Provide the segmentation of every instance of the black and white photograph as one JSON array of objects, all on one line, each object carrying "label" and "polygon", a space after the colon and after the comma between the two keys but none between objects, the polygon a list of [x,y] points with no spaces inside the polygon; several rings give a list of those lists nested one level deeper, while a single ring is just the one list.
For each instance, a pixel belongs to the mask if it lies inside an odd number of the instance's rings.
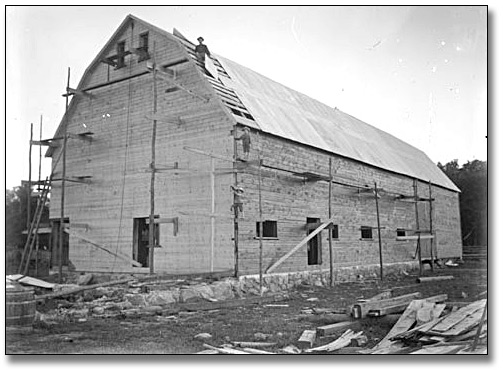
[{"label": "black and white photograph", "polygon": [[412,6],[408,5],[303,5],[116,5],[5,5],[5,223],[4,227],[5,285],[5,354],[13,361],[26,355],[190,355],[204,362],[240,354],[276,361],[324,357],[324,362],[343,358],[375,360],[377,355],[410,356],[469,355],[483,361],[490,357],[488,323],[488,222],[488,135],[491,113],[488,107],[490,63],[488,55],[491,6],[485,5]]}]

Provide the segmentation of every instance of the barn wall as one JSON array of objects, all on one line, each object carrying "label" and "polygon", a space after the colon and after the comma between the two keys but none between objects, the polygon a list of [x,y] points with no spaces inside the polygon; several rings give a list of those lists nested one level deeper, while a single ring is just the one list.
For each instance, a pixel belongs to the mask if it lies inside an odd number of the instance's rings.
[{"label": "barn wall", "polygon": [[[262,189],[263,220],[277,220],[278,240],[263,240],[263,268],[272,264],[292,248],[307,235],[306,217],[320,218],[322,223],[328,219],[328,181],[306,182],[289,172],[312,172],[328,176],[329,155],[324,152],[265,134],[252,134],[252,149],[250,159],[257,159],[259,150],[264,161]],[[414,195],[413,179],[383,171],[348,159],[333,156],[333,173],[340,181],[353,184],[374,186],[374,180],[378,187],[395,194],[384,194],[379,201],[380,219],[382,229],[383,260],[385,264],[412,261],[416,248],[416,241],[399,241],[396,237],[396,228],[416,229],[416,221],[414,203],[395,200],[397,194]],[[377,226],[375,198],[368,194],[358,194],[357,189],[333,184],[332,213],[339,228],[339,239],[333,241],[335,267],[379,264],[379,252],[377,230],[373,230],[373,240],[361,240],[360,226]],[[258,274],[259,256],[259,242],[256,237],[256,223],[258,219],[258,177],[250,174],[241,174],[239,179],[246,192],[244,219],[240,221],[239,268],[240,274]],[[434,209],[433,216],[438,239],[437,244],[439,258],[461,256],[461,248],[458,197],[454,192],[433,186]],[[307,265],[307,246],[303,247],[278,267],[277,272],[305,271],[319,271],[329,268],[328,231],[324,230],[322,234],[322,265]],[[418,206],[420,229],[429,229],[429,204],[421,201]],[[418,194],[423,197],[428,197],[428,184],[419,181]],[[429,255],[430,242],[425,240],[422,244],[423,255]],[[286,171],[265,168],[268,166],[280,168]]]},{"label": "barn wall", "polygon": [[[88,229],[73,229],[78,233],[107,247],[113,251],[131,257],[133,248],[133,217],[148,217],[150,210],[150,176],[152,121],[145,117],[153,111],[153,83],[151,74],[147,74],[90,90],[93,99],[77,97],[68,119],[68,132],[79,133],[90,131],[94,133],[91,141],[69,139],[67,153],[67,176],[92,176],[91,184],[66,183],[65,215],[73,223],[88,224]],[[156,166],[161,167],[172,167],[176,161],[180,169],[193,169],[183,172],[164,171],[156,173],[155,194],[155,213],[165,218],[179,217],[179,235],[173,236],[173,224],[162,224],[160,231],[160,247],[155,250],[155,271],[172,273],[205,272],[210,271],[210,219],[207,215],[211,209],[209,158],[186,151],[183,147],[188,146],[232,158],[233,142],[230,132],[232,124],[215,101],[206,103],[180,90],[166,94],[168,83],[158,80],[158,115],[163,116],[182,116],[182,123],[170,123],[158,121],[156,147]],[[233,179],[231,174],[217,174],[215,178],[216,212],[225,215],[215,221],[214,271],[232,269],[234,264],[230,205],[232,201],[229,185]],[[131,264],[106,253],[71,235],[70,242],[70,260],[77,270],[147,272],[148,268],[133,268]],[[100,63],[85,80],[83,89],[137,74],[146,70],[146,62],[138,62],[138,56],[127,56],[127,67],[116,70]],[[156,42],[155,59],[159,65],[187,56],[182,48],[174,41],[150,31],[150,52]],[[202,77],[191,62],[176,66],[177,81],[198,94],[212,98],[213,92],[202,82]],[[56,182],[52,188],[51,218],[58,220],[60,213],[61,182]],[[134,29],[134,43],[138,42],[137,35],[147,30],[137,23]],[[215,168],[231,167],[230,162],[215,159]],[[131,30],[129,26],[118,40],[129,40]],[[62,165],[58,165],[55,177],[60,177]],[[53,159],[58,158],[59,148],[53,155]],[[115,45],[107,54],[115,54]]]}]

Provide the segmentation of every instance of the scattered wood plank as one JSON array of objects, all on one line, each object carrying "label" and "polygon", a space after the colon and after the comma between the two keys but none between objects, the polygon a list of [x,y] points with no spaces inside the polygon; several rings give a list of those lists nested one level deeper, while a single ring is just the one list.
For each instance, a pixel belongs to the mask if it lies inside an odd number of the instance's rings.
[{"label": "scattered wood plank", "polygon": [[395,305],[409,303],[413,300],[421,297],[421,293],[417,292],[396,297],[388,299],[378,300],[375,301],[361,302],[352,306],[355,307],[360,311],[360,317],[366,317],[370,310],[377,310],[381,308],[388,307]]},{"label": "scattered wood plank", "polygon": [[74,288],[66,290],[59,292],[43,295],[35,296],[35,301],[42,301],[46,299],[50,299],[60,297],[77,293],[87,290],[95,289],[96,288],[116,285],[125,284],[131,281],[136,280],[132,277],[123,279],[96,284]]},{"label": "scattered wood plank", "polygon": [[420,354],[424,355],[426,354],[431,355],[436,354],[434,355],[443,354],[453,354],[467,346],[465,345],[451,345],[447,346],[427,346],[419,350],[410,353],[413,354]]},{"label": "scattered wood plank", "polygon": [[[368,313],[369,316],[374,316],[374,317],[387,315],[390,314],[402,312],[408,307],[409,302],[405,302],[391,306],[379,308],[379,309],[370,310]],[[440,295],[434,296],[424,299],[424,301],[432,303],[441,302],[445,301],[447,298],[447,294],[442,294]]]},{"label": "scattered wood plank", "polygon": [[276,345],[276,343],[268,342],[247,342],[235,341],[230,342],[235,346],[239,347],[258,348],[271,347]]},{"label": "scattered wood plank", "polygon": [[259,349],[251,348],[241,348],[242,351],[252,354],[276,354],[276,353]]},{"label": "scattered wood plank", "polygon": [[430,282],[446,280],[450,280],[454,279],[454,276],[450,275],[445,275],[447,276],[441,276],[425,277],[421,277],[417,278],[417,282],[419,283]]},{"label": "scattered wood plank", "polygon": [[204,343],[203,345],[204,347],[212,350],[217,351],[220,353],[229,354],[250,354],[247,352],[230,348],[221,348],[212,346],[208,344]]},{"label": "scattered wood plank", "polygon": [[344,321],[346,322],[341,322],[323,326],[317,328],[316,331],[317,335],[322,336],[326,336],[334,334],[343,330],[345,330],[352,326],[353,326],[360,323],[357,321]]},{"label": "scattered wood plank", "polygon": [[351,329],[346,330],[339,338],[332,342],[322,346],[314,348],[308,349],[304,352],[331,352],[349,345],[352,339],[359,337],[363,332],[354,333]]},{"label": "scattered wood plank", "polygon": [[481,300],[473,302],[473,303],[467,306],[463,307],[456,311],[446,316],[436,325],[430,330],[434,334],[443,333],[450,329],[460,322],[465,319],[465,317],[471,314],[480,309],[485,305],[486,299]]},{"label": "scattered wood plank", "polygon": [[12,275],[7,275],[6,278],[12,281],[15,281],[20,283],[24,285],[28,285],[33,286],[49,289],[53,289],[55,285],[55,284],[51,283],[38,279],[20,274],[16,274]]},{"label": "scattered wood plank", "polygon": [[299,344],[301,345],[308,344],[311,349],[316,339],[316,330],[304,330],[304,331],[301,335],[301,336],[298,340]]}]

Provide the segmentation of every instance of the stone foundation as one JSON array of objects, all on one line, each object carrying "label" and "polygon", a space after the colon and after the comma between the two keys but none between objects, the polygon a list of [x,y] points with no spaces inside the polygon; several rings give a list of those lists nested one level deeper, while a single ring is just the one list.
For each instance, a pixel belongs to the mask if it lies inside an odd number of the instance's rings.
[{"label": "stone foundation", "polygon": [[[278,292],[291,289],[301,284],[319,286],[328,286],[330,282],[330,271],[327,269],[317,271],[308,271],[267,274],[263,276],[263,291]],[[380,279],[380,266],[376,264],[373,265],[338,267],[334,268],[334,278],[335,284],[349,282]],[[405,271],[413,271],[418,269],[417,261],[406,262],[383,265],[383,270],[384,276],[395,275],[401,274]],[[259,274],[245,275],[238,278],[240,290],[247,293],[259,294]]]}]

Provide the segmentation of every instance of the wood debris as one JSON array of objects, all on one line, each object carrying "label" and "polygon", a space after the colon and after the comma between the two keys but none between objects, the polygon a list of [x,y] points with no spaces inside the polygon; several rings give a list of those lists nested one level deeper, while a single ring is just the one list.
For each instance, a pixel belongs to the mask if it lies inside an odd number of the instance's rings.
[{"label": "wood debris", "polygon": [[334,341],[325,345],[319,347],[308,349],[304,352],[331,352],[347,346],[351,343],[351,340],[360,337],[363,333],[362,331],[355,333],[350,329],[348,329],[337,339]]},{"label": "wood debris", "polygon": [[361,353],[382,354],[395,353],[406,347],[413,348],[412,354],[449,354],[467,351],[485,352],[477,345],[480,338],[487,338],[487,321],[486,312],[487,298],[474,302],[455,311],[442,315],[446,306],[445,304],[433,304],[425,300],[413,300],[399,320],[382,341],[370,350]]}]

